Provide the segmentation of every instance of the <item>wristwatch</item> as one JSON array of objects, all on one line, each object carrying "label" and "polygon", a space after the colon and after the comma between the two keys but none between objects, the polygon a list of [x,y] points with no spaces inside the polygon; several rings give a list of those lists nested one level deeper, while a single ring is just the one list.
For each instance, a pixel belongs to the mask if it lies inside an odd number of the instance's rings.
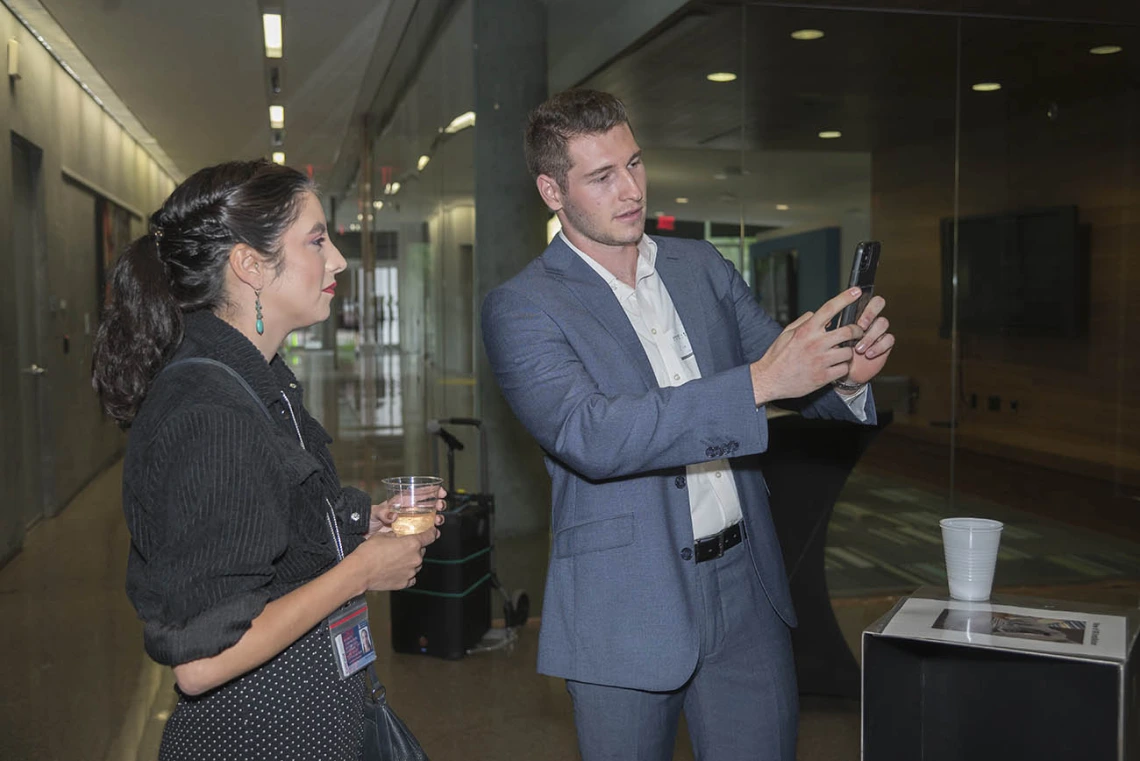
[{"label": "wristwatch", "polygon": [[863,383],[849,383],[842,380],[833,381],[833,386],[840,390],[852,393],[859,391],[867,384]]}]

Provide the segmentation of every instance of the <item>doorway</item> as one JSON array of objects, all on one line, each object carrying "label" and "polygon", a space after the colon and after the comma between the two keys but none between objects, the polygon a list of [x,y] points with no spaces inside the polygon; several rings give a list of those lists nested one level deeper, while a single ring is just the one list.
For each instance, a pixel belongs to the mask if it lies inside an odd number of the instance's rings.
[{"label": "doorway", "polygon": [[44,207],[42,183],[42,150],[14,133],[11,138],[11,233],[7,250],[0,253],[0,268],[11,274],[11,290],[6,294],[3,319],[0,323],[0,339],[5,347],[3,368],[0,372],[0,419],[4,420],[7,434],[0,438],[0,563],[18,551],[28,527],[43,517],[47,509],[44,446],[47,442],[45,399],[48,369],[41,354],[46,270],[44,239]]}]

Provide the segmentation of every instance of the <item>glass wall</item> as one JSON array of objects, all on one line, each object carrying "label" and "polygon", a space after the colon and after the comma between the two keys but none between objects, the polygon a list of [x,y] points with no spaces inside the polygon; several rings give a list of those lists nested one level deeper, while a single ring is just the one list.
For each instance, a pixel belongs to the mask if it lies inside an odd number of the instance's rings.
[{"label": "glass wall", "polygon": [[[406,431],[424,431],[428,419],[474,414],[473,324],[474,188],[473,157],[474,97],[471,65],[472,3],[464,2],[445,15],[416,11],[408,24],[425,28],[405,30],[403,41],[432,40],[407,66],[408,81],[394,107],[375,110],[380,121],[369,130],[372,169],[370,194],[355,186],[347,196],[360,202],[338,212],[338,222],[351,237],[370,224],[377,258],[375,384],[378,393],[397,390],[404,401],[397,419]],[[411,470],[430,467],[432,439],[418,435],[404,436],[404,461]],[[389,77],[397,81],[404,72],[394,71]]]},{"label": "glass wall", "polygon": [[[883,426],[836,508],[828,568],[865,573],[851,593],[943,582],[941,563],[928,562],[940,517],[953,513],[1005,516],[1011,528],[1001,583],[1066,582],[1140,575],[1135,548],[1109,536],[1140,539],[1140,394],[1134,381],[1140,361],[1140,269],[1136,263],[1139,38],[1135,27],[1108,23],[969,16],[932,12],[940,3],[858,10],[734,2],[695,4],[582,84],[615,93],[628,105],[648,170],[650,233],[708,239],[739,268],[770,312],[783,322],[818,306],[845,286],[856,242],[871,239],[883,243],[876,290],[888,300],[887,315],[899,343],[874,391]],[[876,543],[844,542],[848,529]],[[1062,525],[1080,526],[1069,547]]]}]

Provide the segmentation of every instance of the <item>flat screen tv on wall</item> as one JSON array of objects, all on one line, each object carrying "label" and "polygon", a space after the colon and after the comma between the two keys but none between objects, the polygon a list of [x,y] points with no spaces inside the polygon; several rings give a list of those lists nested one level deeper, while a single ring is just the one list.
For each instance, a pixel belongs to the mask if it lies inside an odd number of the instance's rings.
[{"label": "flat screen tv on wall", "polygon": [[[1080,226],[1075,205],[960,218],[957,222],[958,246],[958,328],[962,334],[996,336],[1081,337],[1087,333],[1088,291],[1087,227]],[[950,337],[953,314],[953,263],[955,219],[941,219],[942,291],[941,336]]]}]

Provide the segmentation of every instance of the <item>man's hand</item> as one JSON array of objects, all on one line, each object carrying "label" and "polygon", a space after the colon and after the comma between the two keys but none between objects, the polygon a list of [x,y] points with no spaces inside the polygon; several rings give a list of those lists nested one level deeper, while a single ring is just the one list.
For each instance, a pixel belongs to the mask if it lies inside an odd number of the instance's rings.
[{"label": "man's hand", "polygon": [[887,302],[880,296],[874,296],[858,320],[858,324],[864,333],[863,337],[854,348],[854,355],[850,365],[850,372],[843,380],[848,383],[867,383],[881,371],[895,343],[895,337],[888,332],[889,322],[882,314]]},{"label": "man's hand", "polygon": [[852,348],[839,346],[842,342],[852,340],[862,343],[864,332],[858,323],[827,331],[829,322],[847,306],[856,302],[862,293],[859,288],[844,291],[828,301],[815,313],[807,312],[784,330],[761,359],[752,364],[751,371],[756,406],[760,406],[774,400],[796,398],[806,395],[835,381],[849,376],[850,366],[856,353]]}]

